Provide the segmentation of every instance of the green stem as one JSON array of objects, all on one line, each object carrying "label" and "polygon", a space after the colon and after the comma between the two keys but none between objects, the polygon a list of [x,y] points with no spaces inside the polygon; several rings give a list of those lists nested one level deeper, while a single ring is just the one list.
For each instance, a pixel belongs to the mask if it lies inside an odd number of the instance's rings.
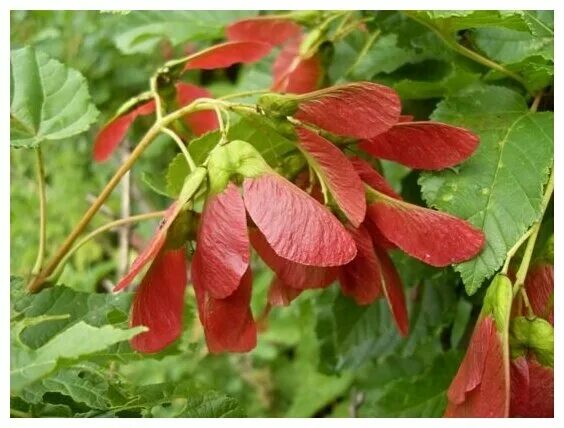
[{"label": "green stem", "polygon": [[171,137],[177,145],[184,156],[186,160],[189,167],[190,171],[194,171],[196,168],[195,162],[193,160],[186,146],[180,137],[173,131],[169,128],[163,128],[162,131]]},{"label": "green stem", "polygon": [[38,252],[34,266],[32,270],[32,276],[38,275],[42,268],[45,256],[46,230],[46,197],[45,174],[43,158],[42,152],[40,147],[35,148],[37,182],[39,194],[39,237]]},{"label": "green stem", "polygon": [[524,284],[531,260],[534,248],[538,235],[543,217],[554,190],[554,169],[553,169],[546,187],[542,202],[541,203],[541,214],[538,222],[535,223],[531,228],[531,232],[524,253],[521,263],[517,272],[515,282],[513,288],[513,294],[515,297]]},{"label": "green stem", "polygon": [[151,92],[155,101],[155,109],[157,121],[160,121],[162,118],[162,105],[160,96],[158,92],[157,81],[158,77],[158,73],[153,76],[152,76],[150,80],[150,84]]},{"label": "green stem", "polygon": [[267,93],[271,92],[271,90],[269,89],[261,89],[257,90],[254,90],[244,91],[236,93],[230,94],[217,98],[219,100],[226,100],[236,98],[240,98],[249,97],[255,95]]},{"label": "green stem", "polygon": [[533,232],[533,228],[530,228],[526,233],[522,235],[520,239],[517,242],[507,253],[506,259],[503,267],[501,272],[505,275],[507,275],[511,259],[512,259],[523,243],[527,241],[527,240]]},{"label": "green stem", "polygon": [[65,254],[54,272],[46,281],[52,282],[58,278],[62,272],[63,268],[70,259],[84,244],[103,233],[114,228],[142,221],[157,218],[162,218],[166,213],[166,211],[160,211],[156,212],[152,212],[128,217],[116,220],[106,224],[92,231],[83,238]]},{"label": "green stem", "polygon": [[524,79],[519,75],[501,65],[458,43],[453,36],[446,34],[440,29],[408,12],[404,12],[406,16],[416,21],[425,26],[437,34],[441,40],[456,52],[470,59],[487,67],[495,70],[517,81],[526,88],[528,87]]}]

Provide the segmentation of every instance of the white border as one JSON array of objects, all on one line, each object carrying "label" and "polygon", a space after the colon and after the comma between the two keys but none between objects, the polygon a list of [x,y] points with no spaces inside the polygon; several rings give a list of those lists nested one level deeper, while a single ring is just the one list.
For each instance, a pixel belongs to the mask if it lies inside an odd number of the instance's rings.
[{"label": "white border", "polygon": [[[60,0],[46,2],[38,0],[8,1],[0,3],[0,28],[4,28],[0,43],[3,61],[0,79],[4,86],[0,118],[2,125],[0,161],[0,199],[3,203],[0,212],[0,230],[3,234],[0,256],[0,272],[4,272],[3,293],[0,300],[3,330],[1,359],[3,368],[0,372],[1,387],[0,398],[1,414],[9,426],[34,427],[40,426],[63,428],[76,426],[78,421],[74,419],[40,419],[36,420],[14,419],[9,420],[9,297],[8,293],[9,247],[8,232],[10,227],[9,212],[10,160],[9,143],[9,49],[9,9],[100,9],[116,10],[154,9],[155,4],[160,10],[173,9],[205,9],[243,10],[266,9],[277,10],[296,9],[378,9],[382,10],[409,9],[499,9],[555,9],[555,26],[557,30],[555,44],[556,63],[559,64],[560,52],[559,30],[562,24],[560,7],[564,2],[538,0],[533,2],[520,0],[456,2],[452,0],[412,1],[396,0],[392,2],[328,0],[305,1],[301,0],[260,2],[247,0],[235,2],[212,0],[201,2],[159,0],[155,2],[136,0],[104,0],[92,1]],[[457,426],[474,428],[478,425],[510,427],[545,427],[562,425],[563,412],[557,403],[564,403],[562,389],[563,371],[558,360],[555,372],[555,420],[472,420],[422,419],[415,421],[407,421],[400,419],[360,419],[343,421],[339,419],[297,419],[287,422],[281,419],[207,420],[162,419],[158,420],[144,419],[136,420],[134,425],[155,427],[170,426],[229,426],[262,427],[265,422],[274,428],[289,424],[308,427],[329,426],[341,428],[343,423],[373,428],[375,424],[393,427],[402,427],[412,423],[425,427]],[[557,166],[555,194],[556,225],[555,258],[556,308],[564,307],[561,276],[563,247],[561,236],[562,194],[561,187],[564,183],[559,174],[563,158],[562,139],[563,117],[560,113],[564,95],[560,81],[561,72],[557,66],[555,79],[560,83],[555,85],[555,158]],[[90,419],[79,422],[92,426],[104,427],[113,426],[112,421],[107,419]],[[561,355],[562,345],[561,320],[557,320],[555,355]],[[129,423],[122,420],[115,423],[121,425]],[[560,318],[557,311],[554,318]]]}]

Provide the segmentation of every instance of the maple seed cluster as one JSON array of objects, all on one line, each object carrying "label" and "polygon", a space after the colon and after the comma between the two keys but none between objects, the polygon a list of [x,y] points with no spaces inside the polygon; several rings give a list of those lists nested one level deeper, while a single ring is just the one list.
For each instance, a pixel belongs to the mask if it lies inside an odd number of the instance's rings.
[{"label": "maple seed cluster", "polygon": [[[344,294],[365,306],[382,297],[387,301],[400,334],[408,335],[409,323],[403,287],[388,251],[396,248],[430,265],[445,266],[473,258],[485,243],[482,232],[459,218],[405,202],[373,166],[374,158],[391,160],[413,168],[433,170],[455,166],[469,157],[478,147],[478,137],[464,129],[436,122],[419,122],[401,114],[401,102],[394,89],[370,82],[358,82],[317,90],[322,72],[318,54],[302,50],[303,30],[291,20],[272,18],[257,18],[234,23],[227,30],[229,41],[190,55],[178,63],[182,72],[197,69],[224,68],[236,63],[250,63],[265,57],[275,46],[283,45],[273,69],[274,81],[272,92],[262,96],[252,114],[268,123],[292,142],[302,156],[303,168],[285,177],[281,171],[275,171],[250,142],[226,139],[209,152],[207,160],[188,175],[178,199],[168,208],[161,225],[114,290],[122,290],[149,264],[134,298],[130,324],[149,328],[131,340],[134,350],[157,353],[181,335],[185,288],[190,281],[193,286],[209,352],[247,352],[257,345],[257,324],[249,307],[252,291],[251,248],[275,273],[268,295],[268,304],[275,306],[287,305],[305,290],[324,288],[338,281]],[[96,161],[108,160],[136,117],[155,113],[155,98],[141,96],[123,107],[98,135],[93,149]],[[217,116],[212,110],[189,113],[182,119],[195,136],[218,129]],[[211,95],[203,88],[180,82],[173,85],[176,93],[172,107],[179,108]],[[193,211],[195,196],[206,198],[201,214]],[[187,242],[195,241],[195,252],[186,257]]]}]

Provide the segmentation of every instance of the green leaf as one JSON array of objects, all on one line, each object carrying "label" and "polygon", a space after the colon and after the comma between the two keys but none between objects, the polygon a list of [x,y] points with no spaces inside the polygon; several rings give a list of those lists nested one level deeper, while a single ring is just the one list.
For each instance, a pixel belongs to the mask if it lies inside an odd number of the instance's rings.
[{"label": "green leaf", "polygon": [[[398,333],[391,316],[387,303],[383,300],[379,300],[368,306],[358,306],[350,299],[339,294],[325,305],[318,315],[317,332],[321,345],[321,367],[324,371],[332,372],[358,368],[373,358],[383,358],[390,355],[411,355],[417,350],[424,350],[432,355],[443,351],[440,334],[449,323],[454,319],[456,307],[454,289],[450,283],[452,276],[443,272],[432,276],[422,284],[419,301],[409,306],[410,332],[408,338],[402,338]],[[407,269],[397,267],[400,273]]]},{"label": "green leaf", "polygon": [[[360,416],[369,417],[441,417],[444,412],[447,401],[446,392],[458,368],[460,357],[457,352],[449,352],[440,355],[429,364],[423,364],[424,369],[413,374],[408,371],[403,373],[395,373],[393,380],[379,385],[379,387],[368,391],[366,401],[360,409]],[[399,365],[396,360],[395,365]]]},{"label": "green leaf", "polygon": [[224,27],[232,21],[253,15],[251,11],[205,11],[134,11],[122,16],[116,17],[116,35],[112,38],[119,50],[125,54],[146,53],[151,53],[159,41],[165,38],[175,46],[190,41],[198,41],[219,39],[223,37]]},{"label": "green leaf", "polygon": [[63,315],[67,318],[27,327],[21,334],[21,339],[24,344],[32,348],[37,348],[42,346],[52,339],[60,332],[81,321],[93,326],[100,327],[107,324],[114,324],[123,323],[127,320],[131,298],[131,293],[110,294],[95,294],[83,292],[78,292],[63,286],[57,286],[43,291],[35,295],[25,295],[20,299],[11,301],[15,312],[20,313],[28,318],[34,318],[42,316],[58,316]]},{"label": "green leaf", "polygon": [[411,11],[406,13],[411,16],[431,26],[439,29],[444,33],[453,35],[458,31],[466,29],[486,27],[500,27],[524,31],[529,29],[521,11],[511,11],[481,10],[477,11],[471,10],[434,10],[432,11]]},{"label": "green leaf", "polygon": [[36,404],[44,401],[44,395],[49,392],[56,393],[67,396],[77,403],[82,403],[93,409],[108,409],[111,405],[109,390],[109,384],[107,380],[107,373],[94,364],[86,363],[81,363],[70,368],[61,370],[42,380],[34,383],[28,386],[21,391],[19,396],[29,403]]},{"label": "green leaf", "polygon": [[[205,390],[187,381],[177,383],[167,383],[142,386],[136,389],[123,408],[139,408],[144,417],[174,417],[197,418],[240,417],[245,415],[243,410],[235,399],[214,391]],[[122,410],[119,407],[113,410],[118,412]]]},{"label": "green leaf", "polygon": [[10,71],[11,75],[10,116],[10,139],[12,147],[36,147],[44,140],[61,140],[86,131],[98,116],[98,111],[92,103],[85,78],[77,71],[68,67],[31,47],[11,51]]},{"label": "green leaf", "polygon": [[[158,194],[168,197],[173,196],[177,196],[181,189],[178,189],[176,193],[169,193],[167,185],[168,183],[164,177],[158,174],[148,171],[143,171],[142,176],[141,176],[144,183],[152,190]],[[179,156],[184,157],[180,152]]]},{"label": "green leaf", "polygon": [[[548,61],[538,54],[524,59],[520,62],[506,65],[505,68],[522,76],[529,91],[534,93],[552,84],[554,73],[554,66],[552,61]],[[490,81],[502,79],[506,78],[506,76],[496,70],[492,70],[485,76],[485,80]]]},{"label": "green leaf", "polygon": [[[177,197],[182,189],[185,178],[187,177],[190,171],[188,164],[185,157],[182,153],[178,153],[169,164],[166,174],[166,193],[174,197]],[[196,141],[196,139],[192,144]]]},{"label": "green leaf", "polygon": [[554,10],[538,10],[536,11],[523,11],[523,18],[527,23],[529,27],[530,32],[534,35],[538,37],[554,37]]},{"label": "green leaf", "polygon": [[60,333],[39,348],[33,349],[26,346],[20,339],[19,334],[26,326],[28,322],[37,320],[40,324],[51,321],[49,319],[41,316],[39,320],[32,318],[12,326],[11,342],[10,381],[12,391],[17,392],[26,386],[46,376],[66,360],[78,361],[88,355],[103,350],[116,343],[127,340],[146,330],[143,326],[127,330],[119,329],[109,325],[98,328],[81,321]]},{"label": "green leaf", "polygon": [[313,417],[317,412],[344,395],[350,386],[352,379],[351,373],[343,373],[337,376],[324,374],[317,370],[318,360],[323,352],[315,333],[315,327],[316,321],[312,301],[301,299],[299,303],[298,323],[300,331],[300,340],[295,350],[295,355],[287,364],[281,364],[275,374],[276,385],[281,389],[283,395],[290,397],[290,405],[283,416],[288,417]]},{"label": "green leaf", "polygon": [[547,180],[553,157],[553,114],[548,112],[538,113],[529,112],[523,98],[518,94],[506,88],[485,86],[448,98],[441,103],[433,114],[432,119],[469,128],[480,136],[480,146],[470,159],[457,168],[422,174],[419,181],[424,199],[429,205],[467,220],[485,232],[486,242],[484,249],[473,259],[454,267],[461,275],[469,295],[475,293],[485,279],[491,276],[504,262],[507,252],[517,241],[533,222],[539,219],[543,187]]},{"label": "green leaf", "polygon": [[474,31],[472,38],[477,47],[492,59],[505,64],[517,63],[533,55],[538,54],[547,59],[552,60],[554,55],[553,36],[549,37],[536,37],[527,31],[518,31],[501,28],[484,28]]}]

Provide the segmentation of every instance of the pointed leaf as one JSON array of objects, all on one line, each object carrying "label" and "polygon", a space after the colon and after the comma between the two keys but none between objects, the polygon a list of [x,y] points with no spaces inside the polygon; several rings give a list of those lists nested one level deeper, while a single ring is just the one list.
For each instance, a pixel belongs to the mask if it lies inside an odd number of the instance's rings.
[{"label": "pointed leaf", "polygon": [[226,30],[227,38],[232,41],[254,41],[266,43],[272,45],[279,45],[291,38],[297,36],[301,33],[301,27],[292,20],[281,18],[274,16],[263,16],[265,17],[250,18],[237,21],[227,26]]},{"label": "pointed leaf", "polygon": [[336,266],[344,264],[353,259],[356,253],[354,242],[339,221],[322,205],[306,193],[282,177],[272,173],[267,173],[252,179],[245,179],[243,184],[245,205],[250,216],[265,237],[272,249],[281,257],[301,264],[317,266]]},{"label": "pointed leaf", "polygon": [[167,232],[183,205],[174,202],[167,210],[157,230],[143,251],[140,253],[132,264],[128,272],[118,283],[113,290],[115,292],[120,291],[129,285],[146,264],[152,261],[157,255],[165,244]]},{"label": "pointed leaf", "polygon": [[274,62],[272,72],[274,78],[272,88],[273,91],[286,93],[303,94],[316,90],[320,84],[323,72],[320,56],[316,54],[307,59],[303,58],[298,54],[302,39],[301,37],[295,37],[286,44]]},{"label": "pointed leaf", "polygon": [[366,212],[366,204],[364,187],[360,178],[352,165],[341,150],[340,150],[330,142],[317,134],[303,127],[297,127],[297,133],[299,138],[298,145],[316,172],[327,185],[337,204],[347,216],[353,226],[358,227],[364,219]]},{"label": "pointed leaf", "polygon": [[252,42],[228,42],[216,45],[211,47],[191,56],[184,66],[184,70],[199,69],[209,69],[226,68],[237,63],[250,63],[258,61],[267,55],[271,51],[271,46],[267,44],[258,42]]},{"label": "pointed leaf", "polygon": [[368,212],[369,218],[381,231],[385,238],[395,244],[408,254],[428,264],[439,267],[466,260],[476,255],[482,247],[484,242],[484,236],[480,231],[464,221],[450,215],[386,197],[372,203]]},{"label": "pointed leaf", "polygon": [[198,271],[199,284],[211,297],[219,299],[229,296],[236,290],[249,266],[249,241],[247,230],[245,206],[238,189],[234,184],[230,183],[224,191],[208,198],[201,216],[197,240],[197,245],[192,264],[192,272]]},{"label": "pointed leaf", "polygon": [[325,267],[309,266],[293,262],[277,255],[275,251],[270,246],[263,234],[258,230],[252,230],[250,233],[250,239],[253,246],[263,261],[274,271],[281,282],[285,286],[300,290],[312,288],[322,288],[331,284],[337,278],[338,268],[334,267]]},{"label": "pointed leaf", "polygon": [[[184,120],[196,136],[198,136],[218,129],[218,121],[216,113],[213,110],[197,112],[184,116]],[[199,98],[212,98],[211,93],[206,89],[195,85],[182,82],[178,82],[176,85],[176,96],[179,106],[184,106]]]},{"label": "pointed leaf", "polygon": [[152,114],[155,110],[155,102],[152,100],[136,107],[129,112],[114,119],[104,126],[104,127],[97,135],[94,146],[94,160],[97,162],[103,162],[108,160],[125,136],[130,126],[138,116],[143,116]]},{"label": "pointed leaf", "polygon": [[382,275],[380,262],[374,251],[372,240],[366,229],[362,225],[357,229],[350,227],[346,228],[355,241],[357,249],[357,254],[355,258],[346,265],[341,267],[339,273],[339,280],[343,294],[352,297],[358,305],[366,305],[371,303],[382,295]]},{"label": "pointed leaf", "polygon": [[130,323],[130,327],[145,326],[150,330],[134,337],[131,341],[132,347],[140,352],[151,353],[160,351],[179,337],[182,331],[182,320],[184,305],[184,293],[187,281],[187,271],[185,251],[182,247],[176,250],[165,250],[158,255],[147,272],[136,292],[132,306],[132,313]]},{"label": "pointed leaf", "polygon": [[387,131],[398,122],[401,108],[399,97],[393,89],[378,84],[367,82],[360,82],[336,86],[300,96],[300,102],[296,118],[319,127],[337,135],[359,138],[370,138]]},{"label": "pointed leaf", "polygon": [[359,145],[360,148],[376,157],[397,162],[415,169],[425,169],[430,170],[441,169],[454,166],[467,159],[478,147],[478,137],[465,129],[440,123],[428,122],[408,122],[395,125],[386,132],[370,139],[362,141]]}]

